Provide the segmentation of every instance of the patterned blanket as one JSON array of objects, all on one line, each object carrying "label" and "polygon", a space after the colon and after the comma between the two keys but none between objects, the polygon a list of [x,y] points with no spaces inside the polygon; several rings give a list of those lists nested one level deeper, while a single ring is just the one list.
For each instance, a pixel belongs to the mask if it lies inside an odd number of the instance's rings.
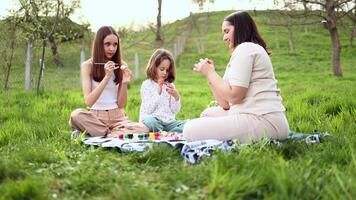
[{"label": "patterned blanket", "polygon": [[[217,140],[205,140],[192,142],[188,142],[183,138],[182,134],[162,132],[161,133],[137,134],[133,134],[121,135],[117,138],[111,137],[83,137],[82,142],[85,145],[106,148],[114,148],[121,152],[141,152],[149,150],[155,143],[164,143],[175,148],[181,149],[181,156],[187,161],[192,164],[198,163],[203,157],[210,156],[217,150],[221,150],[224,152],[233,151],[237,151],[241,148],[253,145],[255,143],[247,144],[241,144],[234,140],[221,141]],[[268,144],[281,145],[286,141],[290,140],[295,141],[302,141],[309,145],[313,144],[320,143],[324,137],[329,136],[329,133],[316,131],[313,133],[309,134],[290,132],[288,138],[282,141],[274,140],[265,138],[259,141]],[[79,137],[79,132],[72,132],[72,139]]]}]

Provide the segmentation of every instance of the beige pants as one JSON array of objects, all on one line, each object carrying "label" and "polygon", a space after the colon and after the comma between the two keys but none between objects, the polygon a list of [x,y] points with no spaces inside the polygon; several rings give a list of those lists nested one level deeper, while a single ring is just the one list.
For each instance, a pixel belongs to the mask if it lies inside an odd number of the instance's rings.
[{"label": "beige pants", "polygon": [[148,132],[148,128],[144,124],[130,121],[127,116],[125,110],[117,108],[118,109],[106,110],[93,110],[77,109],[72,112],[70,118],[69,123],[71,127],[80,131],[83,132],[85,131],[92,136],[101,136],[109,134],[112,134],[120,132],[129,133],[137,133]]},{"label": "beige pants", "polygon": [[184,137],[189,141],[193,141],[207,139],[227,140],[232,139],[236,139],[243,143],[248,143],[252,141],[256,141],[264,137],[275,139],[283,139],[287,138],[289,130],[289,125],[284,112],[275,112],[262,115],[244,114],[239,113],[235,110],[230,110],[226,111],[219,107],[205,109],[201,115],[201,117],[187,122],[184,127],[183,132]]}]

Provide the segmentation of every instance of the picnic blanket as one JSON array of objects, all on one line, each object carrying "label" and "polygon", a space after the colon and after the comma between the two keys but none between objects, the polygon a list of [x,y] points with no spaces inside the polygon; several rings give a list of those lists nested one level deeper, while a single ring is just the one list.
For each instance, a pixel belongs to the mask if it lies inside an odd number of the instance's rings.
[{"label": "picnic blanket", "polygon": [[[242,148],[254,145],[254,143],[246,144],[241,144],[236,140],[218,141],[220,140],[204,140],[191,142],[187,142],[184,138],[181,133],[169,133],[165,132],[159,133],[149,133],[122,135],[118,137],[89,137],[87,136],[82,138],[83,145],[106,148],[113,148],[118,150],[118,152],[143,152],[148,150],[155,144],[163,143],[175,148],[181,149],[181,156],[188,162],[192,164],[198,163],[203,157],[210,156],[216,151],[220,150],[224,152],[237,151]],[[271,144],[279,146],[282,145],[286,141],[299,141],[304,142],[309,145],[320,143],[324,137],[329,136],[327,132],[314,131],[314,133],[308,134],[294,132],[290,132],[288,138],[282,141],[265,138],[259,141],[267,144]],[[77,132],[72,132],[72,139],[77,138],[80,134]]]}]

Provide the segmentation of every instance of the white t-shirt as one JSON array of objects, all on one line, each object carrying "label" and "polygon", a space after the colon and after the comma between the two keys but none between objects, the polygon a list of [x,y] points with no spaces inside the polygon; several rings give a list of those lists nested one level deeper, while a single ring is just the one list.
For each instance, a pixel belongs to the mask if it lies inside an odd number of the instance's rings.
[{"label": "white t-shirt", "polygon": [[241,104],[231,105],[230,111],[231,109],[239,113],[250,113],[260,115],[275,112],[281,112],[285,111],[285,107],[282,104],[282,99],[280,95],[280,91],[277,87],[277,81],[275,78],[271,61],[269,56],[263,47],[257,44],[249,42],[246,42],[239,45],[235,48],[225,71],[224,80],[228,81],[231,86],[238,86],[248,88],[246,95]]},{"label": "white t-shirt", "polygon": [[[107,84],[99,97],[96,102],[92,105],[91,109],[98,110],[109,110],[113,109],[118,108],[118,102],[117,104],[118,94],[118,90],[119,84],[116,85],[115,81],[114,83],[115,75],[116,74],[113,74]],[[92,90],[93,90],[98,86],[100,82],[97,82],[92,79]]]},{"label": "white t-shirt", "polygon": [[156,117],[164,122],[169,122],[175,120],[175,116],[179,111],[181,106],[180,99],[177,101],[166,91],[166,87],[164,84],[163,86],[161,95],[158,94],[158,84],[154,81],[150,79],[146,79],[142,84],[141,89],[141,97],[142,103],[141,101],[140,116],[140,122],[142,122],[143,118],[149,115]]}]

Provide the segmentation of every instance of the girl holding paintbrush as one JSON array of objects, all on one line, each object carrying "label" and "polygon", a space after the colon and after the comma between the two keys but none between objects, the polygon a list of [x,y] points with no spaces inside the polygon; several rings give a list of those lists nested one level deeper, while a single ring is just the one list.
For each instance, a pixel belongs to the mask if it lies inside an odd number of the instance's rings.
[{"label": "girl holding paintbrush", "polygon": [[71,127],[81,132],[85,132],[92,136],[115,136],[122,132],[127,133],[144,132],[148,132],[147,127],[141,123],[136,123],[129,120],[124,109],[127,99],[127,85],[131,79],[131,72],[122,60],[119,37],[112,27],[104,26],[97,31],[93,44],[92,53],[92,58],[84,62],[81,67],[82,87],[86,105],[91,109],[87,110],[83,109],[78,109],[72,112],[69,121]]}]

